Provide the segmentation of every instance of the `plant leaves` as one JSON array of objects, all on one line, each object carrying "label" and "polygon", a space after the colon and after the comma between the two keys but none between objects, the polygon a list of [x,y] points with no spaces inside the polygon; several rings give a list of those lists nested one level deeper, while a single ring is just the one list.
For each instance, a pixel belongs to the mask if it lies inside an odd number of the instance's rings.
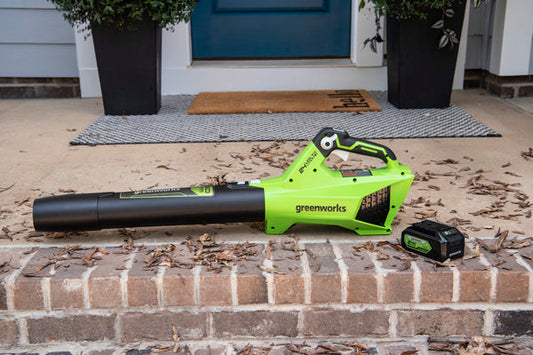
[{"label": "plant leaves", "polygon": [[450,18],[452,18],[453,17],[455,13],[453,9],[451,8],[449,8],[445,10],[445,15]]},{"label": "plant leaves", "polygon": [[439,42],[439,48],[443,48],[449,43],[449,39],[447,34],[443,34]]},{"label": "plant leaves", "polygon": [[441,20],[439,20],[433,24],[431,28],[435,29],[439,29],[443,28],[444,24],[444,22],[441,18]]}]

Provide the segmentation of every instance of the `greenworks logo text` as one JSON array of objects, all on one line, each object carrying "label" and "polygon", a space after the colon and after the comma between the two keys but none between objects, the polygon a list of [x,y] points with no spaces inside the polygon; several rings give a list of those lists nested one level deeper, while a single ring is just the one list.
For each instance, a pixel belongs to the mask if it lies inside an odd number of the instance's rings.
[{"label": "greenworks logo text", "polygon": [[338,204],[334,206],[308,205],[296,205],[296,213],[299,213],[304,211],[307,212],[346,212],[346,206],[342,206]]}]

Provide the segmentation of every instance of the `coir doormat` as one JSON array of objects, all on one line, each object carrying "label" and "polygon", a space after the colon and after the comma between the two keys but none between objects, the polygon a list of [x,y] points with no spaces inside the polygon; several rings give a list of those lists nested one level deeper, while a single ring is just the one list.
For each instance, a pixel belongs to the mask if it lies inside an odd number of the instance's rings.
[{"label": "coir doormat", "polygon": [[70,143],[76,145],[123,144],[164,143],[203,142],[256,141],[291,140],[309,140],[323,127],[333,127],[346,130],[354,137],[365,139],[408,138],[461,137],[482,137],[499,136],[499,134],[486,126],[455,105],[445,109],[397,109],[387,101],[387,93],[383,91],[370,92],[383,111],[357,112],[334,112],[292,113],[228,114],[188,115],[187,111],[195,97],[191,95],[167,96],[162,97],[162,107],[158,115],[120,116],[110,116],[102,115]]},{"label": "coir doormat", "polygon": [[188,110],[188,114],[222,114],[245,113],[274,113],[297,112],[340,112],[363,111],[379,111],[380,107],[366,90],[315,90],[311,91],[260,91],[238,92],[201,92],[196,97]]}]

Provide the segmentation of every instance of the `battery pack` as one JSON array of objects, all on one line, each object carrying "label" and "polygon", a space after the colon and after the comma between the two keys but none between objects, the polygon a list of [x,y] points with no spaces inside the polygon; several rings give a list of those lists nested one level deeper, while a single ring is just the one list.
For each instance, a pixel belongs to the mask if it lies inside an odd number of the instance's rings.
[{"label": "battery pack", "polygon": [[464,255],[465,240],[464,235],[457,230],[457,228],[449,226],[429,220],[425,220],[411,225],[402,232],[401,244],[403,248],[410,251],[427,257],[437,261],[442,262],[448,259],[458,258]]}]

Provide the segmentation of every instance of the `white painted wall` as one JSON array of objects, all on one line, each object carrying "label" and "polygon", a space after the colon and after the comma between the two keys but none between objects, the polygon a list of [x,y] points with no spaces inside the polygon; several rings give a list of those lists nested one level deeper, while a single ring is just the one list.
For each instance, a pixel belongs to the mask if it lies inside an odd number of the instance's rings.
[{"label": "white painted wall", "polygon": [[[386,69],[383,65],[383,49],[381,45],[378,54],[374,54],[367,48],[363,48],[363,40],[375,34],[373,12],[366,10],[358,13],[359,0],[352,0],[352,38],[350,59],[345,61],[275,61],[256,63],[245,62],[240,64],[224,62],[205,63],[196,63],[192,61],[191,32],[189,24],[178,24],[174,31],[164,31],[162,41],[162,95],[185,94],[195,94],[201,91],[281,90],[345,89],[360,88],[370,90],[387,90],[387,76]],[[92,37],[85,38],[85,34],[77,33],[76,38],[81,90],[83,98],[101,96],[94,52]],[[460,59],[457,67],[458,79],[454,88],[462,88],[466,39],[467,35],[462,37],[460,47]]]},{"label": "white painted wall", "polygon": [[489,71],[494,74],[501,76],[529,75],[532,49],[533,25],[533,0],[498,0],[494,2],[495,8]]}]

